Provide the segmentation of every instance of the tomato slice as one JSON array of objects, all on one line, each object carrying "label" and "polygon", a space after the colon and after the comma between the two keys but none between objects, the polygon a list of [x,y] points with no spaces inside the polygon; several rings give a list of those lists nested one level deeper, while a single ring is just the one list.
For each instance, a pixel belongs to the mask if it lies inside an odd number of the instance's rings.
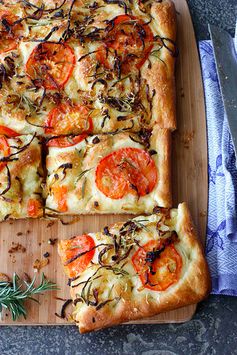
[{"label": "tomato slice", "polygon": [[[9,147],[7,139],[3,136],[0,136],[0,149],[1,157],[7,157],[10,153],[10,147]],[[5,162],[0,162],[0,170],[1,172],[4,167],[5,167],[7,163]]]},{"label": "tomato slice", "polygon": [[49,140],[47,144],[48,147],[58,147],[63,148],[75,145],[79,143],[85,139],[88,135],[87,134],[83,134],[81,135],[80,135],[72,137],[69,136],[65,137],[60,137],[54,138]]},{"label": "tomato slice", "polygon": [[59,212],[67,212],[68,208],[67,203],[67,187],[63,185],[61,186],[55,186],[52,188],[54,197],[57,202],[57,208]]},{"label": "tomato slice", "polygon": [[139,196],[144,196],[152,191],[156,184],[157,180],[157,169],[154,161],[147,152],[141,149],[127,147],[129,148],[122,148],[104,157],[99,163],[96,170],[96,184],[98,188],[104,195],[113,199],[119,199],[130,193],[135,193]]},{"label": "tomato slice", "polygon": [[135,63],[136,69],[140,69],[147,59],[153,46],[154,37],[149,25],[144,23],[142,20],[130,15],[121,15],[116,17],[111,21],[111,25],[108,26],[107,36],[105,40],[104,47],[100,47],[96,56],[98,61],[104,64],[108,69],[109,63],[107,57],[112,50],[120,60],[121,64],[121,68],[123,72],[128,72]]},{"label": "tomato slice", "polygon": [[[20,34],[20,31],[23,27],[21,23],[13,25],[16,20],[17,22],[18,18],[18,17],[8,11],[0,11],[0,33],[1,37],[0,46],[0,54],[13,50],[17,47],[17,41]],[[5,27],[4,25],[5,22]]]},{"label": "tomato slice", "polygon": [[[63,262],[66,268],[67,273],[70,278],[74,278],[83,272],[93,258],[95,251],[94,246],[95,248],[95,243],[92,237],[88,235],[83,235],[81,236],[77,236],[69,240],[64,240],[60,242],[61,252],[62,250],[62,256]],[[78,256],[75,260],[72,259]],[[79,256],[81,253],[84,255]]]},{"label": "tomato slice", "polygon": [[27,206],[28,216],[34,218],[35,218],[41,215],[42,213],[42,207],[41,202],[37,199],[29,199],[28,202]]},{"label": "tomato slice", "polygon": [[173,244],[167,245],[164,250],[160,254],[152,263],[146,261],[148,252],[152,252],[162,247],[162,243],[157,241],[152,240],[137,250],[137,252],[133,255],[132,260],[133,265],[140,278],[141,281],[144,287],[150,289],[154,291],[165,291],[169,287],[178,281],[180,277],[182,266],[182,258],[176,249]]},{"label": "tomato slice", "polygon": [[37,83],[38,86],[42,86],[47,89],[60,89],[64,87],[71,75],[76,61],[74,53],[70,46],[64,43],[52,43],[46,42],[38,45],[32,52],[26,64],[26,72],[29,77]]},{"label": "tomato slice", "polygon": [[45,133],[50,134],[60,135],[73,134],[78,134],[82,133],[91,132],[93,128],[93,124],[90,115],[90,110],[86,106],[82,105],[71,105],[63,103],[58,106],[52,109],[49,114],[46,124],[47,128],[45,129]]},{"label": "tomato slice", "polygon": [[8,137],[16,137],[20,135],[20,134],[13,130],[5,126],[0,125],[0,135],[4,135]]}]

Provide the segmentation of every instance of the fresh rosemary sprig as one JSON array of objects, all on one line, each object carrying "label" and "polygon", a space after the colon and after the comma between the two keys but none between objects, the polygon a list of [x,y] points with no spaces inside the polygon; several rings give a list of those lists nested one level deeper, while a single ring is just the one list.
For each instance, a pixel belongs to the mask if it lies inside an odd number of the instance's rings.
[{"label": "fresh rosemary sprig", "polygon": [[14,272],[12,282],[8,281],[4,281],[0,282],[0,318],[4,308],[11,312],[11,314],[13,321],[17,320],[20,316],[27,317],[27,311],[25,305],[25,301],[30,299],[38,303],[40,302],[36,299],[31,296],[36,294],[40,294],[45,291],[55,290],[58,289],[57,285],[46,279],[44,273],[42,273],[41,282],[38,286],[35,286],[36,277],[29,283],[23,280],[21,280],[19,276]]}]

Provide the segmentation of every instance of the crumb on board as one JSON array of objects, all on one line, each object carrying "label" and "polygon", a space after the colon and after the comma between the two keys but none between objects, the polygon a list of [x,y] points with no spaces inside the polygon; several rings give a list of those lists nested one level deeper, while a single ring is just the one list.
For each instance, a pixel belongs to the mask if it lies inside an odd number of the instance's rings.
[{"label": "crumb on board", "polygon": [[53,245],[57,242],[58,238],[49,238],[48,240],[48,244]]},{"label": "crumb on board", "polygon": [[33,264],[33,268],[35,272],[39,272],[41,269],[49,264],[49,260],[48,258],[44,258],[43,260],[36,259]]},{"label": "crumb on board", "polygon": [[0,272],[0,282],[9,282],[10,281],[10,277],[9,279],[8,275],[5,274]]},{"label": "crumb on board", "polygon": [[207,213],[207,211],[203,210],[205,211],[201,211],[200,213],[200,217],[206,217]]},{"label": "crumb on board", "polygon": [[16,263],[16,259],[14,254],[10,254],[10,257],[12,257],[11,260],[13,264]]},{"label": "crumb on board", "polygon": [[65,226],[74,224],[78,222],[78,220],[79,222],[81,218],[80,216],[76,216],[74,217],[70,220],[69,221],[65,221],[61,218],[59,218],[59,220],[61,223],[61,224]]},{"label": "crumb on board", "polygon": [[47,258],[51,255],[47,252],[43,254],[44,259],[45,258]]},{"label": "crumb on board", "polygon": [[18,236],[22,236],[23,234],[23,232],[17,232],[16,236],[17,235]]},{"label": "crumb on board", "polygon": [[194,137],[195,133],[194,131],[188,131],[184,132],[181,136],[181,141],[184,145],[184,148],[188,149],[189,148],[189,144],[190,144]]},{"label": "crumb on board", "polygon": [[12,242],[12,246],[8,251],[9,254],[11,254],[19,252],[24,253],[26,252],[26,248],[19,243]]},{"label": "crumb on board", "polygon": [[55,224],[55,221],[51,221],[47,224],[47,228],[49,228]]}]

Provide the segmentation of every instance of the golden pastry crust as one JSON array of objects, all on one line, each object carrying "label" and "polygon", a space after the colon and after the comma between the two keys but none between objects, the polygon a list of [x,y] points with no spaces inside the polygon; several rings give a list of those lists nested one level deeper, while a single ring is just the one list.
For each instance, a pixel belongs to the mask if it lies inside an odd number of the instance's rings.
[{"label": "golden pastry crust", "polygon": [[[207,296],[210,291],[210,278],[207,264],[201,244],[198,239],[187,205],[184,203],[179,205],[177,209],[159,211],[156,215],[134,218],[133,223],[142,219],[146,229],[134,233],[137,243],[130,252],[129,256],[116,264],[116,272],[107,271],[105,267],[102,271],[98,270],[101,266],[98,262],[98,254],[104,247],[99,247],[87,269],[71,281],[71,294],[75,307],[72,315],[82,333],[150,316],[198,302]],[[167,235],[172,231],[176,231],[178,238],[174,244],[176,249],[182,258],[182,267],[179,279],[163,291],[157,291],[144,287],[135,272],[131,261],[139,245],[144,246],[148,241],[163,238],[157,236],[157,224],[161,230],[165,228]],[[102,233],[93,233],[89,234],[95,241],[96,245],[111,242],[111,238],[108,234],[108,230],[113,235],[118,235],[124,223],[118,223],[108,228]],[[93,299],[90,293],[95,286],[98,300],[97,305],[87,304],[81,299],[83,287],[85,296],[88,284],[90,288],[88,301]],[[65,251],[70,244],[70,240],[59,242],[59,253],[65,266],[66,257]],[[65,269],[66,273],[70,272],[70,264],[66,264]],[[127,233],[126,237],[130,242],[132,237]],[[123,276],[119,275],[122,269],[124,273]],[[90,279],[85,287],[85,280]],[[93,280],[92,274],[97,270]],[[102,305],[107,299],[111,299]],[[159,222],[163,216],[162,223]]]},{"label": "golden pastry crust", "polygon": [[43,216],[43,208],[41,184],[42,182],[41,151],[41,146],[38,139],[33,136],[26,136],[28,135],[7,139],[1,136],[0,137],[1,143],[4,139],[4,145],[7,143],[9,151],[2,159],[6,159],[6,164],[4,167],[0,167],[1,186],[0,205],[0,220],[27,218],[37,218]]},{"label": "golden pastry crust", "polygon": [[[152,65],[151,67],[145,65],[142,69],[142,75],[146,80],[151,92],[154,90],[155,94],[153,98],[153,105],[151,123],[152,125],[156,123],[163,128],[176,129],[176,101],[175,78],[174,74],[175,58],[166,50],[161,52],[160,59],[162,60],[151,61]],[[159,24],[157,30],[163,38],[168,38],[175,43],[176,39],[176,14],[174,5],[172,1],[167,0],[160,3],[153,2],[151,9],[151,14],[154,18],[157,24]]]},{"label": "golden pastry crust", "polygon": [[[95,6],[93,0],[87,2],[66,0],[58,10],[53,10],[56,5],[51,1],[36,2],[31,6],[28,2],[4,0],[0,6],[0,15],[6,11],[12,13],[18,19],[25,18],[20,23],[20,29],[16,28],[16,46],[10,51],[0,52],[0,62],[1,66],[0,79],[0,125],[4,125],[16,130],[20,134],[55,135],[52,131],[47,130],[50,113],[53,108],[58,107],[60,103],[74,107],[80,105],[84,105],[89,109],[92,122],[90,133],[100,133],[130,128],[132,132],[137,132],[142,128],[152,128],[156,123],[161,128],[174,130],[176,126],[175,109],[175,88],[174,69],[176,53],[176,20],[174,4],[169,0],[146,5],[138,2],[130,2],[127,10],[117,4],[108,4],[102,0],[98,0]],[[110,51],[109,66],[102,59],[98,59],[98,53],[105,44],[109,24],[113,24],[116,18],[130,15],[133,22],[135,18],[145,24],[139,31],[149,28],[152,34],[152,40],[147,33],[143,40],[151,41],[148,57],[144,53],[137,55],[138,58],[144,56],[145,60],[141,67],[132,66],[124,72],[115,65],[118,58]],[[71,49],[75,59],[72,61],[73,69],[66,83],[58,90],[51,88],[44,89],[40,83],[40,77],[34,78],[27,72],[27,63],[37,48],[46,43],[64,43],[64,40]],[[70,126],[70,122],[62,134],[81,134],[85,129],[78,116],[76,125]],[[42,66],[40,73],[48,68],[37,59],[37,65]],[[90,33],[99,28],[100,30],[95,38]],[[35,6],[42,6],[43,2],[44,11],[37,11]],[[70,30],[68,33],[68,17],[70,13]],[[3,38],[7,34],[3,27]],[[34,10],[38,13],[31,17]],[[69,58],[64,59],[70,63]],[[40,17],[34,20],[34,16]]]},{"label": "golden pastry crust", "polygon": [[[52,214],[58,211],[64,214],[86,214],[109,213],[152,213],[154,206],[170,207],[172,203],[171,194],[171,173],[170,169],[171,149],[171,135],[169,130],[161,130],[155,127],[152,133],[148,132],[147,141],[142,143],[141,136],[131,133],[122,133],[107,135],[92,136],[73,146],[65,148],[49,147],[49,153],[46,160],[48,175],[46,187],[46,207],[47,213]],[[103,193],[98,187],[96,180],[97,172],[97,168],[103,158],[114,152],[117,152],[124,148],[134,148],[139,149],[139,152],[150,152],[149,159],[155,163],[154,169],[157,171],[157,179],[155,184],[151,191],[141,196],[135,191],[131,191],[120,198],[111,198]],[[59,193],[57,189],[65,189],[64,197],[65,203],[61,209],[62,197]],[[70,164],[66,170],[64,170],[65,164]]]}]

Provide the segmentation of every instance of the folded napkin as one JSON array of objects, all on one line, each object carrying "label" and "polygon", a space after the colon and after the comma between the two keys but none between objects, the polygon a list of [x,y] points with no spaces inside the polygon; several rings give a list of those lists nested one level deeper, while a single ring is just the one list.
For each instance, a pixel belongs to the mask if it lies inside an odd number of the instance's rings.
[{"label": "folded napkin", "polygon": [[[206,255],[210,268],[212,279],[212,294],[219,294],[237,296],[237,176],[236,159],[222,100],[211,41],[200,41],[199,46],[204,86],[206,106],[208,142],[208,163],[209,185],[208,220],[206,246]],[[237,51],[237,35],[235,42]]]}]

